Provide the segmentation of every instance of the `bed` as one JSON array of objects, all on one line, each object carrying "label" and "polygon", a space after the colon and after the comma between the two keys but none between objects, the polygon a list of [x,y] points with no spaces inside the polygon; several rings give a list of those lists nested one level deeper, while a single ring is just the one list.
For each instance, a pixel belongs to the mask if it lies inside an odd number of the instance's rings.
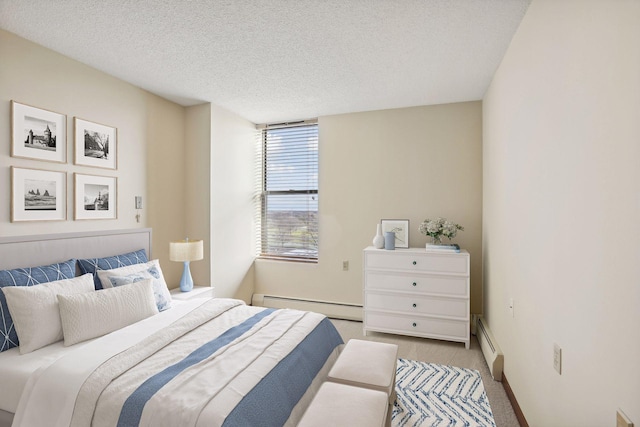
[{"label": "bed", "polygon": [[[320,314],[293,310],[277,310],[247,306],[240,300],[197,298],[181,301],[167,299],[160,264],[151,257],[151,229],[113,231],[4,238],[0,240],[0,307],[15,317],[9,320],[2,314],[3,325],[0,358],[0,426],[138,426],[206,426],[296,425],[337,358],[342,347],[342,339],[329,320]],[[15,268],[29,268],[25,286],[6,286],[17,275]],[[58,334],[53,321],[43,323],[53,312],[52,303],[40,295],[54,295]],[[37,267],[52,265],[54,280],[43,280]],[[73,263],[73,274],[66,270]],[[13,321],[16,328],[6,328]]]}]

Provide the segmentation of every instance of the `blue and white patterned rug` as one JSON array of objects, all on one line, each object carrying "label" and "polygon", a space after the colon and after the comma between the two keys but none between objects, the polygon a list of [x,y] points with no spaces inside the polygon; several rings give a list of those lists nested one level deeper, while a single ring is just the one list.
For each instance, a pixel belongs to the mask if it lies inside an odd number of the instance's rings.
[{"label": "blue and white patterned rug", "polygon": [[393,409],[392,422],[393,427],[467,426],[488,427],[496,426],[487,396],[485,392],[480,373],[475,370],[415,361],[403,359],[399,359],[397,364],[396,385],[397,398]]}]

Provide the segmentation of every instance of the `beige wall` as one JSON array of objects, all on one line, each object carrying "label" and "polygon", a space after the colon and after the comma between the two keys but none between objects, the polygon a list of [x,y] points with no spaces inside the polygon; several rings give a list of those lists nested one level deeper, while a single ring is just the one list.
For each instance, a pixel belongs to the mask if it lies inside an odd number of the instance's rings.
[{"label": "beige wall", "polygon": [[174,239],[181,239],[188,237],[193,240],[203,240],[204,252],[204,259],[190,263],[190,268],[195,285],[209,286],[211,282],[210,266],[211,254],[211,214],[210,209],[211,177],[211,104],[207,103],[186,108],[185,141],[184,147],[185,155],[185,203],[184,207],[186,222],[184,236],[175,236]]},{"label": "beige wall", "polygon": [[[640,423],[640,341],[637,334],[640,321],[640,24],[640,1],[601,1],[533,0],[488,91],[483,104],[484,130],[484,197],[483,230],[485,308],[492,331],[505,354],[505,373],[531,426],[614,426],[616,409],[620,406],[635,423]],[[560,345],[563,352],[562,376],[553,370],[553,343]],[[514,318],[509,313],[506,302],[514,297]]]},{"label": "beige wall", "polygon": [[[180,266],[168,261],[169,230],[176,228],[183,234],[184,226],[182,189],[184,185],[183,153],[184,123],[184,108],[5,31],[0,29],[0,235],[4,236],[143,227],[152,227],[154,232],[153,256],[160,258],[168,281],[179,280]],[[63,164],[10,157],[10,100],[67,114],[67,163]],[[68,221],[10,223],[10,166],[67,172],[67,201]],[[118,134],[118,170],[98,169],[73,164],[73,116],[117,127]],[[118,177],[118,219],[73,221],[73,173],[79,173]],[[143,207],[140,223],[136,222],[134,196],[143,196]]]},{"label": "beige wall", "polygon": [[254,209],[253,201],[254,189],[255,126],[250,122],[222,108],[208,103],[186,109],[185,165],[186,231],[191,238],[204,240],[204,260],[190,263],[195,285],[214,285],[216,297],[241,298],[249,304],[253,290],[253,262],[255,255],[255,242],[252,228]]},{"label": "beige wall", "polygon": [[252,225],[254,220],[255,167],[256,163],[255,128],[254,124],[220,107],[211,106],[211,197],[210,201],[211,217],[211,281],[217,296],[239,298],[250,304],[254,288],[254,278],[253,263],[255,256],[255,239]]},{"label": "beige wall", "polygon": [[[482,309],[481,260],[482,175],[481,102],[464,103],[337,115],[319,118],[319,209],[320,213],[319,262],[315,264],[294,263],[263,260],[256,260],[256,293],[358,304],[362,304],[362,249],[371,244],[380,219],[410,219],[410,246],[423,247],[428,238],[418,232],[418,224],[427,217],[444,216],[465,226],[465,231],[458,234],[455,241],[471,252],[472,274],[472,313]],[[342,271],[342,260],[350,261],[350,271]]]},{"label": "beige wall", "polygon": [[148,203],[145,207],[148,219],[146,224],[153,229],[153,257],[160,259],[163,272],[169,288],[178,286],[183,269],[182,263],[169,261],[169,242],[186,236],[186,222],[189,200],[185,198],[185,160],[186,152],[184,148],[185,128],[185,113],[183,107],[154,96],[147,108],[147,157],[138,159],[140,167],[146,166],[149,179],[147,194]]}]

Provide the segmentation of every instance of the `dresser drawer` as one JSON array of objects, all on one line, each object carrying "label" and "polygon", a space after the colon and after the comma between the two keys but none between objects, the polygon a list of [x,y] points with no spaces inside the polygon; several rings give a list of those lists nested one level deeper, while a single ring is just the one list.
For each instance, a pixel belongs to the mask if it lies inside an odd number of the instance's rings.
[{"label": "dresser drawer", "polygon": [[469,279],[463,276],[431,275],[412,273],[388,273],[380,271],[367,271],[365,274],[365,290],[382,290],[412,292],[444,295],[466,297],[468,296],[468,287]]},{"label": "dresser drawer", "polygon": [[425,251],[409,251],[398,250],[394,251],[371,251],[366,253],[365,260],[365,269],[382,269],[427,272],[461,274],[465,275],[469,274],[469,258],[467,253],[448,253],[444,254],[436,253],[428,253]]},{"label": "dresser drawer", "polygon": [[365,311],[365,329],[378,330],[384,332],[397,333],[420,336],[425,336],[448,339],[454,338],[462,340],[468,340],[469,324],[467,320],[455,320],[432,318],[417,316],[396,315]]},{"label": "dresser drawer", "polygon": [[365,308],[373,310],[379,310],[405,312],[408,314],[428,314],[438,316],[444,316],[457,317],[461,319],[468,319],[469,308],[467,299],[459,299],[423,296],[417,295],[404,295],[383,293],[365,292]]}]

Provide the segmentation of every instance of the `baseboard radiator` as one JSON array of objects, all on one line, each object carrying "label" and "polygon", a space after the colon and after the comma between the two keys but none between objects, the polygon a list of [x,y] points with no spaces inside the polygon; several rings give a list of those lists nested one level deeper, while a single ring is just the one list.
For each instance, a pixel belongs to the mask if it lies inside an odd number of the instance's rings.
[{"label": "baseboard radiator", "polygon": [[276,296],[261,294],[253,294],[252,299],[252,305],[256,306],[274,308],[289,308],[317,312],[325,315],[331,318],[362,321],[362,307],[361,305],[306,299],[287,297]]},{"label": "baseboard radiator", "polygon": [[481,316],[477,316],[475,332],[480,346],[487,363],[493,379],[497,381],[501,381],[504,364],[504,357],[502,352],[488,326],[485,319]]}]

